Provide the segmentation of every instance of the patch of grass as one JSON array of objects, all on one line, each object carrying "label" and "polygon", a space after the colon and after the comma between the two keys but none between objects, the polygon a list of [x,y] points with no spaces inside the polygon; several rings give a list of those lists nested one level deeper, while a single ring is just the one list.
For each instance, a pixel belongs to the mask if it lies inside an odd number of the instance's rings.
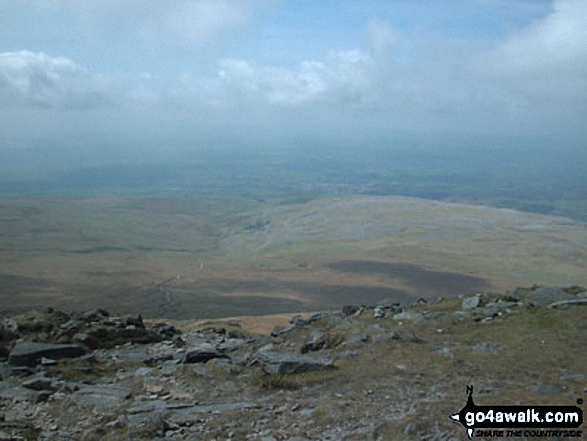
[{"label": "patch of grass", "polygon": [[293,390],[316,385],[322,385],[327,382],[331,382],[336,381],[339,376],[338,370],[334,369],[327,370],[287,375],[267,374],[263,372],[259,371],[259,374],[252,379],[253,382],[256,386],[266,390],[273,390],[280,389]]}]

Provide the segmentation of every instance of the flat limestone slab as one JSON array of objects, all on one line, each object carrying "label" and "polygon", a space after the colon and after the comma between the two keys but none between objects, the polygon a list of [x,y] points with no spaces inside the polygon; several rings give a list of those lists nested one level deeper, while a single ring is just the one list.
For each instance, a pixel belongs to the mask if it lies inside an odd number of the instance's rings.
[{"label": "flat limestone slab", "polygon": [[85,347],[79,345],[67,344],[58,344],[42,343],[25,341],[21,341],[16,343],[9,356],[8,361],[10,365],[25,366],[34,366],[40,363],[42,357],[53,359],[69,358],[83,356],[88,352]]}]

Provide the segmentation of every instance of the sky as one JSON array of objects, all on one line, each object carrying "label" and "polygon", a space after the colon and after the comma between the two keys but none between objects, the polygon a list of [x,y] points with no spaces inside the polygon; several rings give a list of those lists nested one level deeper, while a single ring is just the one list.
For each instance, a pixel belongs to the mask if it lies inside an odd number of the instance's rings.
[{"label": "sky", "polygon": [[490,139],[496,135],[516,139],[559,139],[580,144],[587,133],[587,0],[575,0],[261,0],[0,0],[0,151],[50,150],[61,147],[85,152],[130,150],[148,154],[213,145],[222,148],[275,148],[315,139],[352,144],[413,137],[433,144],[441,139]]}]

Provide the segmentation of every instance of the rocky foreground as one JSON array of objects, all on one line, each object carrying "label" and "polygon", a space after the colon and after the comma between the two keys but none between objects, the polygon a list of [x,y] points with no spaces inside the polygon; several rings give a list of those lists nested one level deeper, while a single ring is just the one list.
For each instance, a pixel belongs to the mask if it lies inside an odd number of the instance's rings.
[{"label": "rocky foreground", "polygon": [[221,321],[178,329],[170,323],[143,322],[141,316],[113,317],[105,309],[82,314],[51,310],[4,318],[0,326],[0,439],[117,439],[288,440],[380,440],[391,439],[466,440],[464,429],[448,419],[448,414],[459,411],[465,403],[465,385],[474,384],[477,403],[515,404],[521,402],[541,404],[573,404],[587,392],[587,375],[585,347],[587,292],[579,286],[518,289],[504,294],[487,293],[430,302],[422,300],[411,306],[384,303],[374,306],[345,306],[341,312],[320,313],[308,318],[294,317],[288,325],[274,329],[271,335],[255,335],[240,327],[238,320]]}]

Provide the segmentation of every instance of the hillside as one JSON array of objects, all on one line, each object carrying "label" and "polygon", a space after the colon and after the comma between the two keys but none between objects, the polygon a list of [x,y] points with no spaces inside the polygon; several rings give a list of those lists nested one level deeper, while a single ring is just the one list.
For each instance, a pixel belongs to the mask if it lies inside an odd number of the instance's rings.
[{"label": "hillside", "polygon": [[563,284],[570,280],[587,285],[584,269],[587,264],[587,228],[584,223],[563,218],[486,207],[391,196],[360,196],[322,199],[292,206],[258,201],[254,206],[242,206],[238,200],[215,198],[196,200],[159,199],[142,197],[98,196],[90,197],[17,197],[0,199],[0,281],[4,297],[0,313],[22,312],[40,305],[79,310],[104,307],[119,313],[140,313],[147,317],[190,319],[340,309],[343,305],[357,303],[374,304],[382,299],[409,302],[421,297],[452,296],[532,284]]},{"label": "hillside", "polygon": [[[428,302],[421,300],[409,306],[388,303],[371,306],[348,305],[340,311],[294,317],[268,334],[256,334],[245,328],[250,321],[238,319],[174,323],[143,321],[140,316],[114,317],[104,310],[76,313],[53,310],[3,318],[0,358],[0,439],[56,439],[113,440],[165,439],[297,441],[320,440],[466,440],[466,430],[448,417],[464,408],[467,385],[473,385],[476,405],[575,405],[587,392],[584,343],[587,295],[583,287],[568,286],[522,289]],[[547,437],[521,436],[515,439],[543,439]]]}]

